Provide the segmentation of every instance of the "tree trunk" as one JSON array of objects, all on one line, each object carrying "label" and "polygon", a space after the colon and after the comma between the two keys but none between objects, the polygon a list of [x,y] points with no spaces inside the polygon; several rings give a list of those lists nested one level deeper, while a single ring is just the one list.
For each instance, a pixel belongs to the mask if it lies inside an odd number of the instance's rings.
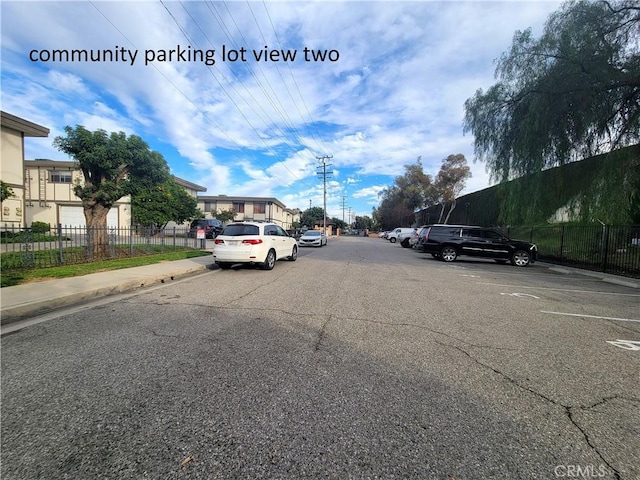
[{"label": "tree trunk", "polygon": [[446,203],[447,202],[443,201],[439,217],[438,222],[440,225],[442,222],[442,218],[443,216]]},{"label": "tree trunk", "polygon": [[449,210],[445,219],[444,224],[448,224],[449,219],[451,214],[456,207],[456,200],[454,199]]},{"label": "tree trunk", "polygon": [[107,258],[109,253],[109,240],[107,228],[107,215],[110,209],[97,203],[83,202],[85,216],[87,228],[87,247],[89,257],[94,260]]}]

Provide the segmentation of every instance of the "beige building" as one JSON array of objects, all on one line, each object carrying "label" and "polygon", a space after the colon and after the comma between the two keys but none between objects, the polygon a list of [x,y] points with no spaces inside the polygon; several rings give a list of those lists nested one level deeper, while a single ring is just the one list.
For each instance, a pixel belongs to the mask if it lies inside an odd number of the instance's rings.
[{"label": "beige building", "polygon": [[[73,161],[60,161],[40,159],[36,160],[25,160],[25,175],[24,192],[27,226],[36,220],[54,225],[60,224],[72,227],[84,227],[86,223],[81,199],[74,194],[73,187],[84,180],[82,172],[77,170]],[[124,228],[131,226],[132,216],[131,198],[127,196],[120,199],[110,210],[107,217],[107,227]],[[196,197],[198,192],[205,192],[206,188],[174,176],[176,183],[185,189],[191,196]]]},{"label": "beige building", "polygon": [[198,208],[208,217],[215,217],[216,212],[220,211],[233,209],[235,213],[234,221],[269,221],[277,224],[281,226],[286,230],[291,229],[294,222],[298,222],[300,217],[300,211],[296,209],[289,209],[281,202],[278,199],[270,197],[245,197],[220,195],[218,196],[198,196]]},{"label": "beige building", "polygon": [[[47,223],[53,226],[61,223],[65,227],[84,227],[86,223],[81,199],[75,195],[73,190],[75,185],[84,181],[81,171],[76,169],[75,161],[63,161],[38,159],[36,160],[25,160],[25,181],[24,186],[26,218],[28,226],[37,221]],[[110,210],[107,217],[107,223],[108,227],[122,228],[129,227],[131,223],[131,204],[129,196],[119,200]]]},{"label": "beige building", "polygon": [[[76,184],[84,182],[82,172],[76,169],[75,161],[62,161],[46,159],[24,160],[24,137],[48,137],[49,129],[2,111],[2,131],[1,144],[2,162],[1,179],[12,188],[15,196],[2,202],[1,226],[18,228],[30,226],[35,221],[47,223],[53,226],[59,224],[64,226],[81,227],[86,224],[81,199],[74,194],[73,188]],[[266,197],[200,196],[198,194],[206,191],[206,187],[175,177],[177,183],[198,201],[198,208],[208,217],[215,216],[216,211],[233,209],[236,213],[235,220],[271,221],[287,229],[291,229],[294,222],[299,222],[301,212],[296,209],[289,209],[276,198]],[[131,202],[128,196],[119,200],[109,211],[107,223],[110,227],[126,228],[131,225]]]},{"label": "beige building", "polygon": [[25,206],[25,194],[24,137],[48,137],[49,129],[3,111],[0,114],[0,152],[1,156],[0,171],[0,179],[12,189],[14,196],[3,201],[0,210],[0,226],[4,227],[21,228],[30,223]]}]

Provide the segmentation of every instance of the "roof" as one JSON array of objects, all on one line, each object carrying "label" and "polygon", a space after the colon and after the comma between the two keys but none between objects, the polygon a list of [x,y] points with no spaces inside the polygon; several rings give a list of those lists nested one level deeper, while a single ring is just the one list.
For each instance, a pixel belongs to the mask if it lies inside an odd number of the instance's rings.
[{"label": "roof", "polygon": [[193,183],[178,177],[174,175],[172,175],[173,178],[177,184],[185,188],[188,188],[194,190],[198,192],[206,192],[207,188],[203,186]]},{"label": "roof", "polygon": [[25,168],[34,167],[61,168],[69,168],[74,169],[78,168],[78,164],[74,161],[70,161],[66,160],[65,161],[45,159],[36,159],[32,160],[25,160]]},{"label": "roof", "polygon": [[48,137],[50,130],[45,127],[8,113],[1,110],[0,115],[0,124],[4,127],[9,128],[22,133],[27,137]]},{"label": "roof", "polygon": [[242,202],[271,202],[280,206],[284,209],[286,206],[282,202],[277,199],[273,197],[257,197],[237,196],[233,196],[220,195],[216,196],[198,196],[198,200],[209,201],[222,201],[233,202],[237,201]]}]

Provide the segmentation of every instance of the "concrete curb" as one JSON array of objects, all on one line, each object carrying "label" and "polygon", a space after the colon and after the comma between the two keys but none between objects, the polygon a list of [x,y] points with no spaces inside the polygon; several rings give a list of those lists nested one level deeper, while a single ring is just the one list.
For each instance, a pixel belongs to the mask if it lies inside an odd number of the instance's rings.
[{"label": "concrete curb", "polygon": [[540,265],[547,267],[548,269],[557,273],[566,274],[570,274],[586,276],[600,280],[605,282],[636,289],[640,288],[640,282],[633,280],[635,279],[630,278],[615,276],[593,271],[577,269],[540,262],[536,262]]},{"label": "concrete curb", "polygon": [[142,288],[160,284],[168,283],[175,280],[207,271],[212,269],[212,265],[198,265],[184,268],[171,273],[143,274],[132,274],[133,278],[117,281],[105,286],[61,295],[56,297],[49,297],[37,300],[30,300],[23,303],[10,306],[2,309],[1,314],[0,324],[5,325],[31,317],[51,312],[61,308],[78,305],[84,302],[106,297],[112,295],[134,291]]}]

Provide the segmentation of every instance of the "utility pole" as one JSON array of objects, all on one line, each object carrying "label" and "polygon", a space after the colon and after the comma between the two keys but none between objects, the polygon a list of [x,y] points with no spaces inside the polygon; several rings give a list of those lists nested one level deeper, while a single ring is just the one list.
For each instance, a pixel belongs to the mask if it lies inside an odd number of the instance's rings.
[{"label": "utility pole", "polygon": [[326,200],[327,192],[326,185],[327,175],[330,175],[334,172],[330,171],[327,171],[327,167],[332,165],[326,163],[327,160],[333,158],[333,156],[325,156],[327,155],[319,157],[315,157],[323,164],[317,168],[322,170],[317,172],[317,175],[322,175],[323,179],[324,201],[323,229],[325,235],[326,237]]},{"label": "utility pole", "polygon": [[342,200],[342,218],[343,224],[345,221],[345,211],[346,199],[346,195],[343,195]]}]

